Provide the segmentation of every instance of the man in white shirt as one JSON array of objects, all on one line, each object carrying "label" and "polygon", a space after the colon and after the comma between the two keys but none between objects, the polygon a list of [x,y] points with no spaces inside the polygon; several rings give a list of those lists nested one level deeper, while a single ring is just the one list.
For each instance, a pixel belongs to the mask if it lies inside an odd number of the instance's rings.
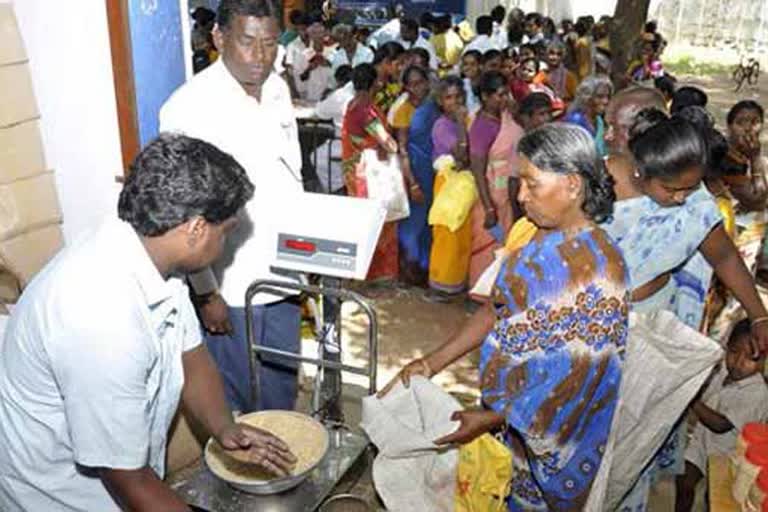
[{"label": "man in white shirt", "polygon": [[409,18],[405,18],[401,21],[400,28],[400,36],[397,41],[407,50],[414,48],[424,48],[429,54],[429,65],[430,69],[436,70],[439,64],[434,47],[431,43],[419,35],[419,24],[414,20]]},{"label": "man in white shirt", "polygon": [[[286,47],[286,55],[285,64],[290,73],[300,98],[313,102],[320,101],[324,92],[333,84],[330,60],[334,47],[324,47],[326,28],[319,22],[314,22],[303,30],[299,30],[299,36]],[[306,19],[301,19],[306,23]]]},{"label": "man in white shirt", "polygon": [[315,114],[320,119],[332,120],[334,124],[335,135],[333,139],[319,147],[317,151],[317,174],[325,193],[343,193],[344,183],[341,162],[341,127],[348,103],[352,100],[355,94],[353,84],[351,80],[352,70],[350,66],[343,66],[337,69],[335,79],[339,88],[315,105]]},{"label": "man in white shirt", "polygon": [[387,42],[399,40],[398,39],[401,33],[401,21],[399,17],[395,17],[374,31],[368,38],[367,42],[373,49],[377,49]]},{"label": "man in white shirt", "polygon": [[120,219],[110,216],[97,229],[65,248],[35,277],[23,293],[11,317],[0,352],[0,509],[4,512],[155,510],[170,511],[190,510],[163,482],[167,434],[179,402],[227,449],[251,448],[252,460],[271,472],[285,474],[294,458],[280,440],[263,431],[235,423],[226,402],[221,379],[201,339],[200,327],[181,275],[208,265],[220,255],[223,241],[237,223],[236,216],[254,191],[242,167],[229,155],[200,140],[179,136],[163,136],[150,143],[135,160],[121,192],[117,212]]},{"label": "man in white shirt", "polygon": [[493,24],[493,19],[489,16],[485,15],[477,18],[476,23],[476,37],[465,46],[463,53],[472,50],[476,50],[483,54],[490,49],[501,50],[497,45],[492,38]]},{"label": "man in white shirt", "polygon": [[[271,270],[276,242],[269,220],[280,216],[282,211],[296,206],[302,193],[301,160],[295,116],[288,88],[284,80],[272,71],[277,49],[278,24],[273,4],[268,0],[221,0],[213,36],[222,57],[216,63],[194,77],[175,92],[160,111],[160,131],[176,131],[205,140],[233,155],[245,169],[256,188],[255,196],[246,204],[246,218],[233,233],[223,255],[210,269],[190,277],[191,286],[199,297],[199,312],[208,334],[205,341],[224,378],[227,397],[233,409],[245,412],[257,409],[294,409],[297,392],[297,365],[284,359],[263,358],[259,377],[261,393],[257,398],[252,394],[245,327],[244,297],[247,287],[256,279],[287,279]],[[252,300],[256,306],[252,311],[256,336],[262,344],[294,353],[300,352],[300,308],[295,293],[281,295],[259,294]]]},{"label": "man in white shirt", "polygon": [[349,65],[353,68],[359,64],[366,63],[372,63],[374,59],[374,54],[371,49],[357,42],[355,38],[351,26],[344,24],[338,24],[332,30],[333,38],[338,42],[338,46],[332,55],[331,60],[331,65],[333,73],[342,65]]},{"label": "man in white shirt", "polygon": [[509,45],[508,33],[506,27],[504,26],[506,15],[506,11],[503,5],[498,5],[492,9],[490,15],[493,21],[492,40],[497,47],[502,50],[506,49]]}]

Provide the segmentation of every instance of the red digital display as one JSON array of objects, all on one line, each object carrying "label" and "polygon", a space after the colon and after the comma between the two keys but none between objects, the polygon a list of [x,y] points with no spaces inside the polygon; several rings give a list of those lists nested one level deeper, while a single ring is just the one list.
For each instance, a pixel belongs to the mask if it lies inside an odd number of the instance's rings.
[{"label": "red digital display", "polygon": [[316,251],[316,246],[314,243],[298,240],[286,240],[285,243],[285,248],[289,249],[303,252],[312,253]]}]

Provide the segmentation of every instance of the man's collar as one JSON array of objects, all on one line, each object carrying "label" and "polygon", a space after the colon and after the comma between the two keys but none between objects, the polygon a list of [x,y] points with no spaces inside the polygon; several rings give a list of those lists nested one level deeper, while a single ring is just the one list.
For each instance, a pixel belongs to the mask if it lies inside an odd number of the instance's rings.
[{"label": "man's collar", "polygon": [[145,296],[147,304],[151,307],[163,302],[173,296],[173,287],[160,273],[148,253],[139,235],[129,223],[117,219],[111,229],[116,229],[118,233],[118,238],[122,243],[121,255],[122,259],[120,264],[128,266],[137,281]]}]

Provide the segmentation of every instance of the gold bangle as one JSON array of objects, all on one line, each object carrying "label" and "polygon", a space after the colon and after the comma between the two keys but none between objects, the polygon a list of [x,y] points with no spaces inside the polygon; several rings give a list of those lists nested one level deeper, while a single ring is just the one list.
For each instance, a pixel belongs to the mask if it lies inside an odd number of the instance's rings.
[{"label": "gold bangle", "polygon": [[753,327],[758,324],[768,322],[768,316],[761,316],[763,317],[759,317],[751,321],[750,325]]}]

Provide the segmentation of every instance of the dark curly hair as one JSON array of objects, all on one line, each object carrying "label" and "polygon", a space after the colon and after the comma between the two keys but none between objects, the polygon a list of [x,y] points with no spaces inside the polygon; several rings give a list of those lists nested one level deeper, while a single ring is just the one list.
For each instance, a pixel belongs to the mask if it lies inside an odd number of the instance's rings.
[{"label": "dark curly hair", "polygon": [[613,205],[616,199],[613,179],[606,169],[602,159],[598,156],[593,138],[582,128],[575,125],[563,123],[550,123],[535,129],[525,134],[518,144],[517,151],[541,170],[561,174],[577,174],[582,177],[584,184],[584,199],[581,208],[590,219],[599,223],[609,220],[613,212]]},{"label": "dark curly hair", "polygon": [[196,216],[201,216],[210,223],[218,224],[231,217],[253,196],[254,188],[245,171],[233,157],[204,141],[181,135],[166,133],[153,140],[141,151],[132,164],[118,201],[118,216],[129,224],[142,236],[159,236]]}]

